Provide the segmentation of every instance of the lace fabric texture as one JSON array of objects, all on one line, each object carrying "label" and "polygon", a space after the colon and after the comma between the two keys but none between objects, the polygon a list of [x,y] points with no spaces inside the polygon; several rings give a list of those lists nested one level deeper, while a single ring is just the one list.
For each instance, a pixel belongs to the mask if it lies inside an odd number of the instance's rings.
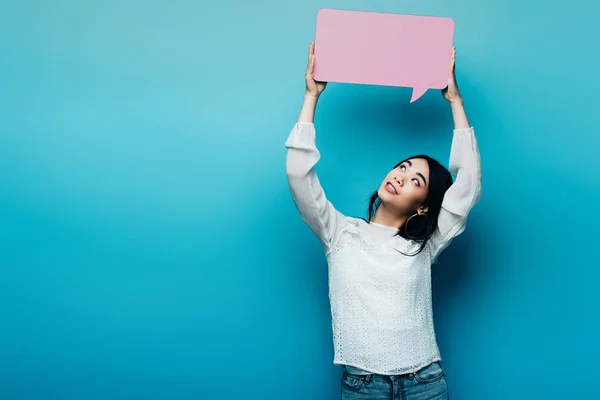
[{"label": "lace fabric texture", "polygon": [[329,268],[329,295],[331,307],[334,348],[334,364],[350,365],[364,370],[382,374],[402,374],[414,371],[440,358],[435,336],[432,311],[431,288],[430,250],[427,246],[422,253],[414,257],[404,256],[398,250],[408,253],[413,251],[419,246],[409,241],[394,247],[387,242],[380,243],[372,242],[361,234],[361,224],[367,223],[359,219],[345,218],[343,222],[344,226],[327,256]]}]

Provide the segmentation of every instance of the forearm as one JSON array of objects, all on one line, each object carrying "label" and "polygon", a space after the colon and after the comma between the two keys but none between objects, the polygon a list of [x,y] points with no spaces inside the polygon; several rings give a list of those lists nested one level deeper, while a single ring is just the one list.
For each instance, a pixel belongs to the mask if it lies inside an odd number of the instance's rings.
[{"label": "forearm", "polygon": [[472,209],[481,197],[481,163],[479,149],[474,130],[469,125],[464,112],[464,108],[453,105],[453,112],[455,120],[455,131],[453,135],[452,147],[450,156],[449,169],[452,175],[456,176],[455,183],[445,192],[436,230],[431,238],[433,254],[433,258],[436,258],[452,239],[462,233],[465,228],[468,215]]},{"label": "forearm", "polygon": [[462,98],[458,99],[450,102],[450,105],[452,112],[454,123],[454,128],[459,129],[470,128],[470,125],[466,115]]},{"label": "forearm", "polygon": [[338,221],[342,216],[333,206],[327,198],[318,178],[314,168],[321,157],[315,143],[315,130],[313,125],[297,123],[293,128],[286,142],[288,150],[286,158],[286,169],[291,196],[302,218],[309,226],[325,247],[328,250],[335,238],[339,224]]},{"label": "forearm", "polygon": [[318,101],[318,97],[313,96],[307,93],[304,97],[304,101],[301,109],[299,117],[298,122],[305,122],[314,123],[314,117]]}]

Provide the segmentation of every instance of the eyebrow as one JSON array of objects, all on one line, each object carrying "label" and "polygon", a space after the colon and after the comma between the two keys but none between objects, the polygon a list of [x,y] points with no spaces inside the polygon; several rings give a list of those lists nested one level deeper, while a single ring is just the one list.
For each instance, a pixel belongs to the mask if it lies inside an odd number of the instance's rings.
[{"label": "eyebrow", "polygon": [[[427,185],[427,181],[423,175],[419,172],[417,172],[417,176],[418,174],[422,179],[425,185],[426,187]],[[408,163],[411,168],[412,166],[412,162],[409,160],[404,161],[407,163]]]}]

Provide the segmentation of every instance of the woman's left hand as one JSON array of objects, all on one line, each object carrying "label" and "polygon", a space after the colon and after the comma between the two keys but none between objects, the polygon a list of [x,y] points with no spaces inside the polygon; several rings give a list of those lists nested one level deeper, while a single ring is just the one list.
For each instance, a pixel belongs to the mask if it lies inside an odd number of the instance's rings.
[{"label": "woman's left hand", "polygon": [[456,47],[453,47],[452,50],[451,59],[449,68],[448,81],[448,86],[441,91],[443,96],[448,102],[452,103],[461,100],[461,97],[456,80],[455,71],[455,65]]}]

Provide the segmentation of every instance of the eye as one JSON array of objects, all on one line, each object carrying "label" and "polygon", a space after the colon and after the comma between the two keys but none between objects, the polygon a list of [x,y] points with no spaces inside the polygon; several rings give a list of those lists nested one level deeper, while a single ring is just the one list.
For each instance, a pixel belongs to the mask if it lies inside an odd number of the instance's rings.
[{"label": "eye", "polygon": [[413,178],[412,181],[415,182],[416,186],[420,186],[420,183],[418,179],[417,178]]},{"label": "eye", "polygon": [[405,165],[403,163],[401,166],[400,164],[400,169],[403,171],[407,170],[406,169]]}]

